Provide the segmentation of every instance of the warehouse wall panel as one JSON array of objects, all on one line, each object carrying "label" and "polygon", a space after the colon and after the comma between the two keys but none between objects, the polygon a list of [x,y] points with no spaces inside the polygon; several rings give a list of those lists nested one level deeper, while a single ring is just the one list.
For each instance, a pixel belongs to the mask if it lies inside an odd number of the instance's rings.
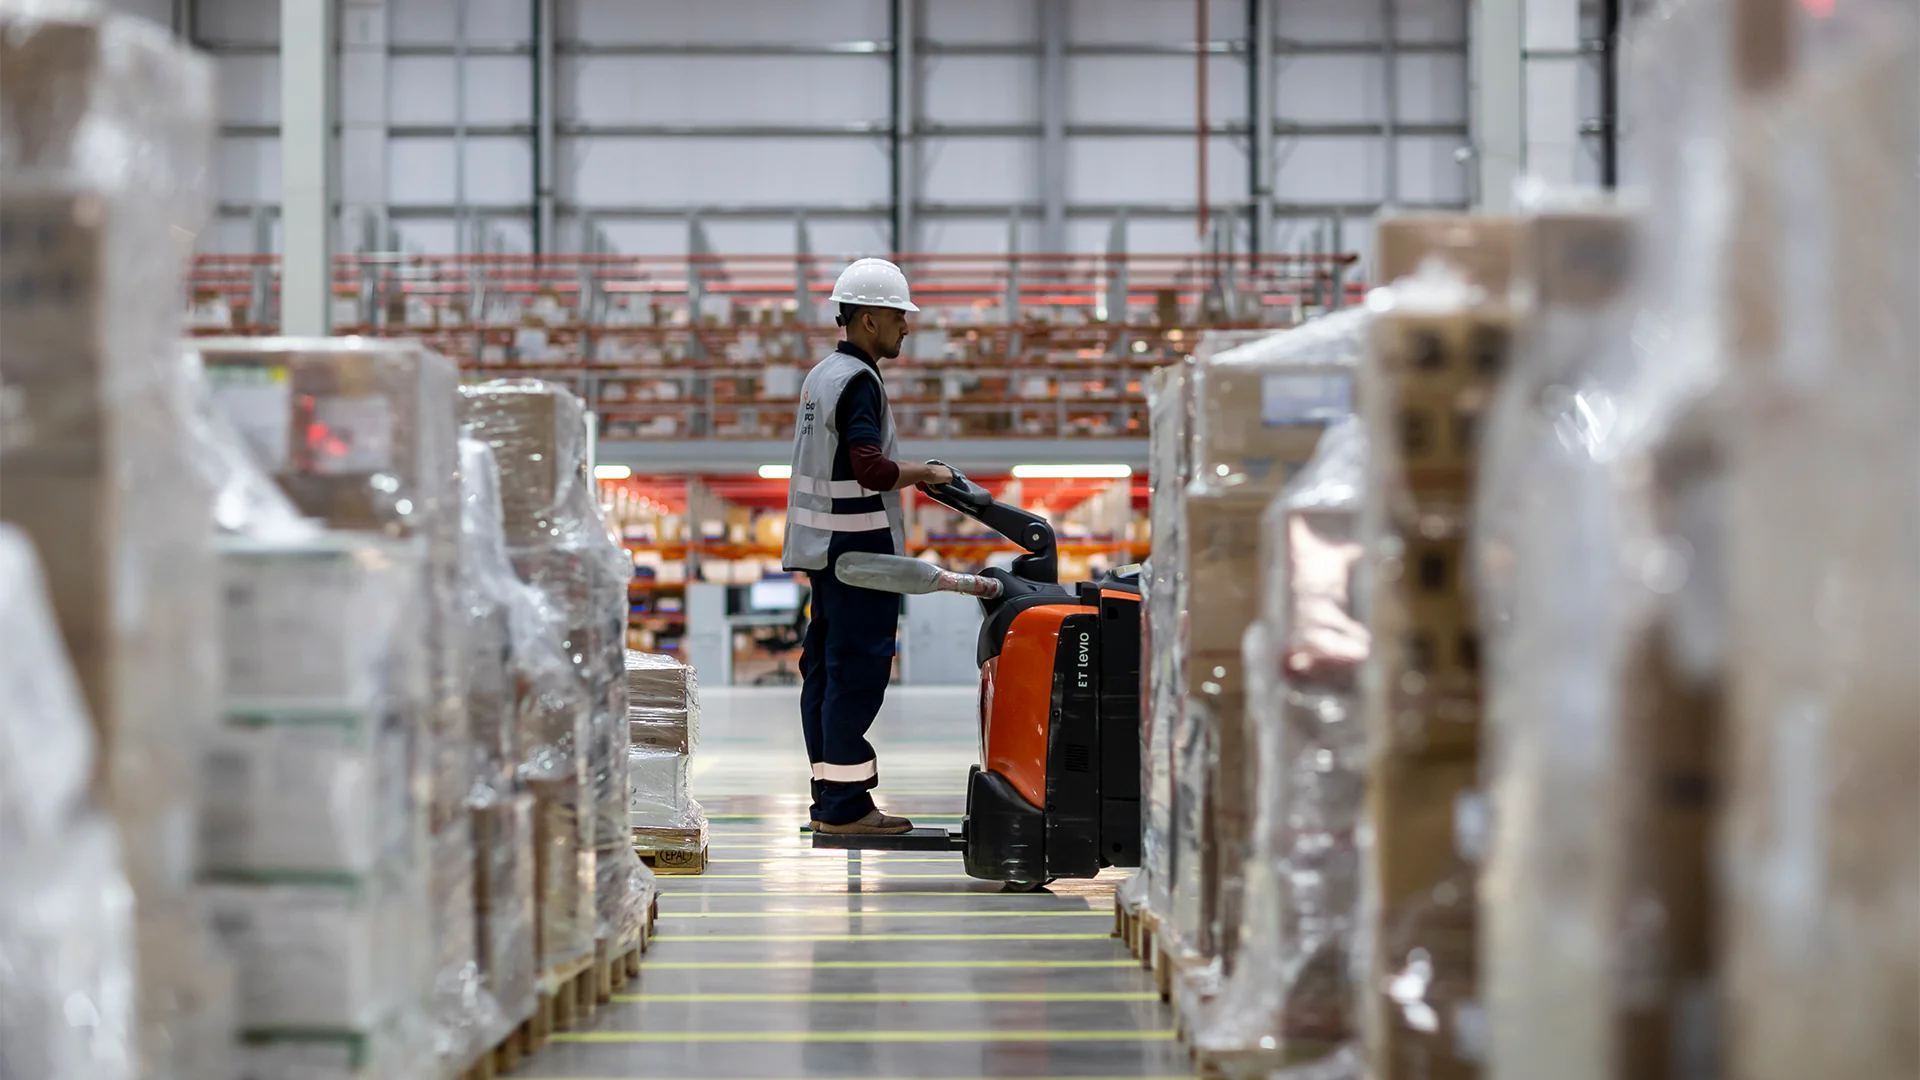
[{"label": "warehouse wall panel", "polygon": [[[1193,43],[1196,33],[1196,7],[1193,1],[1173,2],[1166,0],[1065,0],[1068,4],[1068,40],[1072,43],[1090,43],[1160,44],[1172,42]],[[1244,0],[1206,0],[1210,35],[1215,38],[1236,37],[1243,33],[1247,22]]]},{"label": "warehouse wall panel", "polygon": [[[489,136],[466,139],[464,159],[467,200],[474,206],[524,206],[532,199],[531,150],[526,140],[511,137]],[[452,138],[411,138],[391,141],[388,148],[388,197],[397,210],[412,206],[443,206],[451,202],[456,145]]]},{"label": "warehouse wall panel", "polygon": [[922,101],[921,120],[936,124],[1037,124],[1040,120],[1037,96],[1038,71],[1032,57],[931,56],[923,62],[921,85]]},{"label": "warehouse wall panel", "polygon": [[826,57],[650,56],[642,57],[566,57],[560,65],[558,95],[561,114],[570,121],[597,124],[623,123],[813,125],[889,122],[890,71],[884,57]]},{"label": "warehouse wall panel", "polygon": [[[469,45],[503,45],[523,43],[529,37],[532,13],[530,0],[457,0],[464,4],[465,35]],[[390,13],[391,40],[402,43],[451,43],[456,37],[456,10],[454,0],[387,0]]]},{"label": "warehouse wall panel", "polygon": [[563,0],[557,11],[562,34],[575,40],[617,42],[652,42],[809,43],[887,37],[889,24],[889,0],[808,0],[803,4],[785,0],[726,0],[722,3],[681,0]]},{"label": "warehouse wall panel", "polygon": [[[394,124],[452,125],[456,122],[458,93],[456,60],[450,56],[394,56],[389,62],[388,120]],[[468,125],[530,124],[532,120],[532,68],[528,59],[492,56],[467,57],[465,120]]]},{"label": "warehouse wall panel", "polygon": [[656,203],[671,207],[697,205],[864,205],[884,202],[890,193],[885,147],[880,139],[828,139],[799,137],[739,139],[601,137],[561,140],[559,178],[561,199],[576,206],[632,206],[639,203]]},{"label": "warehouse wall panel", "polygon": [[[1196,123],[1197,66],[1193,56],[1140,57],[1070,56],[1066,64],[1067,124],[1143,124],[1192,125]],[[1208,70],[1208,122],[1245,122],[1248,100],[1244,61],[1239,57],[1209,57]]]},{"label": "warehouse wall panel", "polygon": [[[577,244],[579,216],[589,216],[620,250],[667,254],[686,247],[685,209],[704,208],[714,246],[793,243],[790,209],[811,208],[816,251],[885,241],[892,188],[887,135],[819,134],[821,127],[891,123],[891,0],[555,0],[558,243]],[[1002,250],[1014,215],[1026,251],[1038,243],[1045,145],[1041,136],[1040,0],[908,0],[917,30],[910,87],[918,138],[904,145],[914,238],[924,250]],[[1194,6],[1181,0],[1043,0],[1061,4],[1065,17],[1063,165],[1069,243],[1104,250],[1114,204],[1130,205],[1130,242],[1142,250],[1192,250],[1199,245],[1190,212],[1196,198],[1194,78]],[[465,122],[494,133],[469,137],[464,184],[473,217],[494,222],[510,244],[530,234],[533,105],[532,0],[465,0]],[[1354,222],[1389,188],[1384,171],[1393,159],[1403,202],[1458,202],[1467,196],[1457,137],[1401,131],[1389,156],[1378,134],[1280,136],[1274,141],[1272,242],[1285,251],[1321,204],[1347,207]],[[1275,0],[1275,119],[1281,124],[1380,125],[1388,116],[1381,0]],[[226,133],[218,171],[229,223],[253,205],[278,203],[278,65],[269,48],[278,32],[278,4],[265,0],[198,0],[198,35],[216,49]],[[1208,59],[1208,121],[1236,129],[1209,139],[1208,199],[1234,223],[1238,245],[1249,241],[1248,0],[1208,0],[1209,37],[1228,46]],[[457,109],[455,0],[391,0],[387,115],[393,124],[452,128]],[[408,244],[436,244],[455,235],[452,218],[427,218],[456,202],[454,152],[448,132],[396,132],[387,152],[394,226]],[[1396,57],[1393,119],[1402,126],[1464,124],[1466,63],[1457,50],[1415,45]],[[1467,0],[1393,0],[1399,40],[1457,43],[1464,37]],[[252,226],[209,230],[207,242],[253,244]],[[1168,135],[1089,133],[1084,128],[1166,127]],[[642,135],[619,127],[752,129]],[[812,127],[813,134],[779,134],[785,126]]]},{"label": "warehouse wall panel", "polygon": [[988,202],[1016,203],[1032,200],[1036,182],[1038,143],[1030,138],[969,137],[929,138],[922,146],[924,171],[921,191],[924,199],[938,203],[973,204]]}]

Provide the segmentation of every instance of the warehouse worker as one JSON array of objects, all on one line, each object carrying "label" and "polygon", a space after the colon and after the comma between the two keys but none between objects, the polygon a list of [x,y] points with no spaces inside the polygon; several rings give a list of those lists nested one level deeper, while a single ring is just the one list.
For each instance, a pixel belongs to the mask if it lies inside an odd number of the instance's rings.
[{"label": "warehouse worker", "polygon": [[904,522],[899,491],[912,484],[945,484],[954,478],[946,466],[897,461],[897,437],[877,363],[897,357],[909,330],[905,314],[915,312],[904,273],[890,261],[869,258],[856,261],[839,276],[831,297],[846,338],[810,371],[802,388],[796,423],[783,558],[787,571],[807,571],[812,586],[811,617],[801,653],[802,719],[812,770],[812,829],[821,833],[865,835],[906,833],[912,824],[877,810],[870,793],[877,783],[877,761],[866,735],[881,706],[892,669],[900,596],[846,585],[834,578],[833,565],[843,552],[903,554]]}]

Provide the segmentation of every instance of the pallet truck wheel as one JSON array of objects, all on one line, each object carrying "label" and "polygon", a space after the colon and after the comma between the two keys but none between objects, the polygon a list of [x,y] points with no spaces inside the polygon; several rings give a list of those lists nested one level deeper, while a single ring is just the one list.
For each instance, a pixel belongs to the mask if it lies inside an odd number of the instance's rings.
[{"label": "pallet truck wheel", "polygon": [[1052,881],[1045,880],[1034,882],[1005,882],[1002,891],[1013,893],[1027,894],[1043,890]]}]

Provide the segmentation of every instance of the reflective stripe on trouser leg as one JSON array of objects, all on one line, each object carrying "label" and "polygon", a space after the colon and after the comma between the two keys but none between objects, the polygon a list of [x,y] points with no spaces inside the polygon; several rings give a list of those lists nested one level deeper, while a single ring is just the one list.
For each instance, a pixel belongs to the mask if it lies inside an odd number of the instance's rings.
[{"label": "reflective stripe on trouser leg", "polygon": [[877,782],[877,761],[871,760],[864,763],[855,765],[837,765],[820,762],[812,764],[813,780],[837,783],[863,783],[871,781]]}]

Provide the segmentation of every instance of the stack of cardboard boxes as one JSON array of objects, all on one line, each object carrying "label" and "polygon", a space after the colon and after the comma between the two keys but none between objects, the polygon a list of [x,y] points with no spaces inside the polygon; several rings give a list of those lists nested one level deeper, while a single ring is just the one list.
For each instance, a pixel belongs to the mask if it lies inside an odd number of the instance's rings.
[{"label": "stack of cardboard boxes", "polygon": [[1259,612],[1260,517],[1283,484],[1311,459],[1326,425],[1348,414],[1352,404],[1352,375],[1364,316],[1346,311],[1289,331],[1197,354],[1194,365],[1192,479],[1182,500],[1176,606],[1186,616],[1182,636],[1185,700],[1173,726],[1174,777],[1170,956],[1175,967],[1201,973],[1180,983],[1185,994],[1204,998],[1230,966],[1240,925],[1239,899],[1253,805],[1241,639]]},{"label": "stack of cardboard boxes", "polygon": [[0,953],[8,958],[9,977],[0,981],[0,1075],[138,1080],[135,1002],[127,987],[135,969],[132,905],[116,831],[94,804],[89,792],[96,746],[79,686],[67,659],[33,547],[19,530],[0,524],[0,863],[9,869],[0,879]]},{"label": "stack of cardboard boxes", "polygon": [[1357,835],[1362,813],[1366,749],[1357,694],[1358,671],[1369,655],[1370,637],[1355,608],[1360,563],[1359,513],[1367,466],[1365,437],[1350,416],[1328,430],[1311,462],[1268,507],[1262,518],[1258,617],[1244,637],[1255,817],[1244,869],[1245,887],[1235,963],[1218,996],[1192,1023],[1192,1044],[1211,1066],[1230,1075],[1260,1075],[1335,1055],[1352,1036],[1350,1018],[1352,943],[1359,910]]},{"label": "stack of cardboard boxes", "polygon": [[23,13],[17,5],[0,14],[0,407],[0,519],[18,527],[38,552],[62,639],[93,722],[96,747],[92,795],[119,827],[136,908],[138,1030],[131,1035],[142,1075],[188,1080],[227,1074],[230,979],[211,952],[193,882],[196,754],[211,725],[218,680],[218,620],[206,491],[187,463],[174,344],[180,329],[180,237],[199,233],[210,203],[206,166],[213,139],[212,77],[208,66],[143,19]]},{"label": "stack of cardboard boxes", "polygon": [[605,525],[588,473],[586,415],[581,400],[562,389],[536,380],[512,380],[462,387],[462,423],[468,436],[489,446],[498,461],[506,553],[519,578],[540,594],[544,610],[574,669],[573,691],[582,707],[552,708],[537,702],[523,753],[535,805],[537,924],[543,985],[564,981],[601,951],[616,953],[637,942],[653,883],[633,852],[627,827],[628,787],[624,644],[630,559]]},{"label": "stack of cardboard boxes", "polygon": [[[1371,651],[1361,689],[1369,759],[1366,796],[1370,841],[1362,857],[1371,963],[1359,1002],[1368,1060],[1383,1078],[1474,1076],[1479,1068],[1475,1025],[1476,921],[1473,818],[1481,727],[1480,633],[1467,548],[1479,461],[1478,435],[1485,406],[1508,364],[1513,327],[1504,294],[1492,293],[1450,268],[1431,263],[1375,300],[1360,412],[1368,429],[1370,468],[1363,519]],[[1475,250],[1499,250],[1483,235]]]},{"label": "stack of cardboard boxes", "polygon": [[672,656],[631,651],[626,652],[631,791],[628,817],[636,849],[647,854],[658,869],[695,870],[704,869],[707,825],[703,809],[691,797],[688,786],[691,757],[698,746],[700,708],[695,670]]},{"label": "stack of cardboard boxes", "polygon": [[[262,467],[296,507],[329,530],[317,544],[345,564],[361,557],[364,541],[343,539],[350,534],[417,547],[420,573],[387,599],[410,606],[422,675],[416,691],[393,698],[411,780],[419,785],[424,841],[411,860],[423,867],[433,1040],[444,1070],[462,1070],[480,1050],[483,1033],[498,1026],[493,1001],[479,990],[475,896],[476,852],[470,809],[478,767],[468,707],[468,623],[462,601],[462,512],[455,403],[456,372],[445,359],[411,344],[343,339],[215,339],[203,343],[200,352],[212,394]],[[338,592],[327,574],[298,574],[316,556],[311,544],[293,541],[260,568],[245,567],[260,591],[272,590],[293,613],[301,610],[301,589],[314,589],[311,610],[321,610]],[[255,667],[277,674],[294,666],[270,639],[252,638],[229,611],[228,649],[257,655]],[[364,613],[342,611],[337,622],[315,624],[315,647],[332,636],[351,636]],[[225,564],[239,573],[243,566],[230,554]],[[372,813],[382,817],[388,804],[376,801]],[[229,607],[237,595],[229,582]]]},{"label": "stack of cardboard boxes", "polygon": [[1141,871],[1130,880],[1129,903],[1138,902],[1144,920],[1156,927],[1172,910],[1172,853],[1175,762],[1172,737],[1184,698],[1179,597],[1183,578],[1181,510],[1190,476],[1191,430],[1191,366],[1182,362],[1154,369],[1148,384],[1151,489],[1149,503],[1152,552],[1141,571],[1144,610],[1141,626],[1142,789],[1143,793]]}]

